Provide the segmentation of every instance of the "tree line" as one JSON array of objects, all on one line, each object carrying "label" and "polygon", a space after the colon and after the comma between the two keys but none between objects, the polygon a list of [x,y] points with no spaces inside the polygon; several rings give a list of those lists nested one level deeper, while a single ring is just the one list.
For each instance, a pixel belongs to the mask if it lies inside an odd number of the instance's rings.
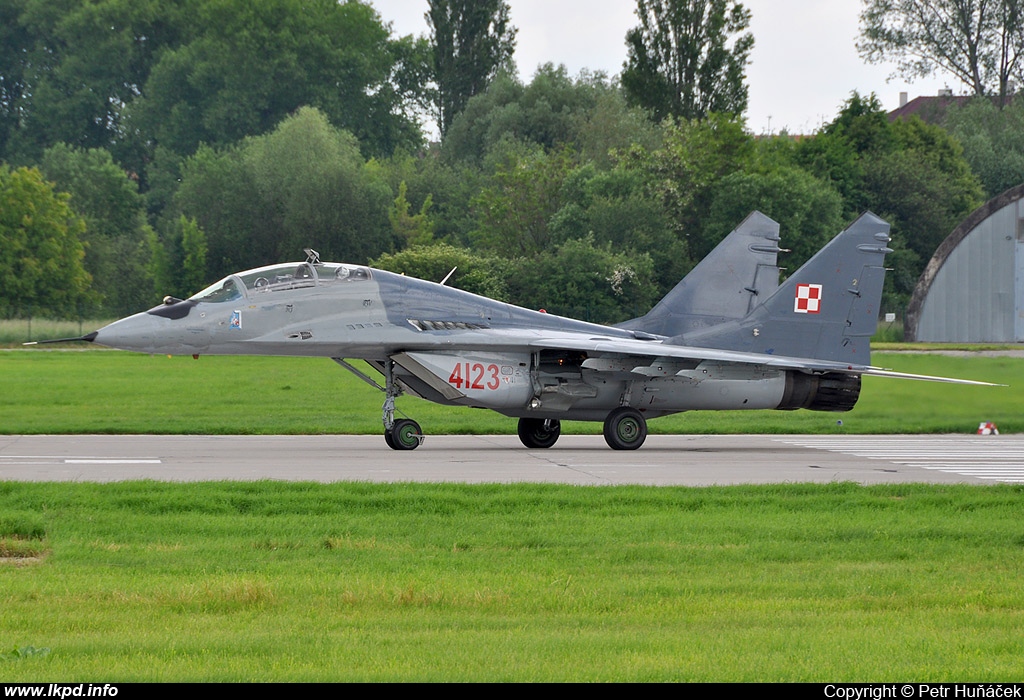
[{"label": "tree line", "polygon": [[[309,246],[328,259],[371,264],[437,281],[457,266],[451,285],[531,307],[610,323],[643,313],[754,208],[782,223],[785,268],[791,272],[862,211],[870,209],[893,223],[894,245],[885,309],[899,312],[936,245],[983,199],[1024,180],[1023,105],[982,102],[950,111],[943,126],[912,120],[890,122],[875,96],[852,94],[835,119],[815,134],[755,137],[745,129],[745,69],[753,43],[749,12],[734,0],[637,0],[638,24],[625,35],[629,55],[619,78],[545,64],[525,82],[514,71],[515,29],[502,0],[424,0],[429,37],[396,37],[371,5],[353,0],[216,0],[11,0],[0,12],[0,314],[119,315],[144,309],[166,295],[187,296],[229,272],[296,258]],[[439,143],[426,142],[426,123],[436,123]]]}]

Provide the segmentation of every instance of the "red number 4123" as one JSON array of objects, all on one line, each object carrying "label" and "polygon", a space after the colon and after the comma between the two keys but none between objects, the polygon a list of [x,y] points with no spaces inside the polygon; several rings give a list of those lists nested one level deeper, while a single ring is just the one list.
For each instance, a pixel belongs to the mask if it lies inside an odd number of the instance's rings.
[{"label": "red number 4123", "polygon": [[500,386],[500,370],[497,364],[488,364],[464,362],[465,363],[456,363],[448,379],[449,383],[459,389],[476,390],[497,390]]}]

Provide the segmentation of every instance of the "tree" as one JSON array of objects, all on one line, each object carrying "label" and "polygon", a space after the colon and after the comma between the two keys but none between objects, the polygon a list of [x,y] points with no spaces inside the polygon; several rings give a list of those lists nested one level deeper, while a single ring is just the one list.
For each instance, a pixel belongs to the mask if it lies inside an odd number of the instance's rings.
[{"label": "tree", "polygon": [[199,144],[224,145],[268,131],[302,105],[316,106],[336,124],[356,134],[365,154],[390,154],[397,145],[418,146],[423,137],[415,116],[424,109],[422,100],[430,73],[430,54],[427,39],[393,38],[390,29],[368,2],[357,0],[122,0],[4,0],[0,5],[0,160],[35,163],[46,148],[60,141],[79,148],[107,148],[124,169],[136,172],[145,191],[147,170],[159,145],[183,157],[193,155]]},{"label": "tree", "polygon": [[403,111],[404,97],[392,82],[396,61],[417,55],[407,41],[396,47],[387,28],[372,7],[360,2],[339,3],[334,0],[266,0],[255,4],[246,0],[224,0],[197,5],[197,37],[162,55],[147,82],[145,99],[136,100],[139,123],[163,145],[184,156],[195,152],[199,144],[224,145],[272,130],[280,121],[303,105],[318,107],[335,124],[357,135],[367,154],[390,154],[398,144],[415,145],[422,137],[416,124]]},{"label": "tree", "polygon": [[981,181],[989,198],[994,197],[1012,187],[1024,182],[1024,101],[1019,98],[1001,110],[988,99],[976,99],[960,107],[955,106],[946,112],[944,126],[963,146],[965,158]]},{"label": "tree", "polygon": [[148,258],[147,266],[156,296],[161,297],[168,295],[181,298],[186,298],[201,290],[211,281],[207,269],[207,255],[208,251],[205,234],[194,219],[181,216],[166,226],[162,239],[152,232],[147,236],[146,243]]},{"label": "tree", "polygon": [[480,247],[502,255],[534,257],[553,246],[553,239],[549,225],[551,217],[562,207],[562,184],[573,165],[572,153],[564,149],[547,154],[541,148],[511,144],[504,162],[497,168],[490,185],[484,187],[472,203],[478,217],[479,227],[470,237]]},{"label": "tree", "polygon": [[664,139],[662,146],[652,151],[634,147],[625,157],[623,165],[637,169],[645,174],[651,194],[660,199],[678,235],[687,242],[689,254],[696,260],[700,260],[713,249],[721,238],[709,238],[704,225],[718,184],[725,176],[742,170],[753,157],[755,150],[755,139],[743,129],[742,123],[719,114],[713,114],[703,121],[668,121],[663,125]]},{"label": "tree", "polygon": [[647,254],[617,253],[608,245],[596,244],[592,235],[579,239],[571,239],[552,250],[547,250],[534,258],[521,258],[516,261],[514,273],[508,281],[512,302],[528,308],[543,309],[551,313],[601,323],[617,323],[645,313],[654,303],[657,286],[654,282],[653,262]]},{"label": "tree", "polygon": [[796,270],[845,227],[848,222],[843,220],[842,212],[843,204],[842,197],[827,183],[798,167],[778,167],[766,172],[737,172],[723,178],[715,188],[714,199],[704,226],[706,239],[720,241],[751,212],[758,210],[778,222],[781,228],[782,246],[791,252],[781,258],[780,263],[789,275]]},{"label": "tree", "polygon": [[562,188],[564,205],[551,217],[549,225],[554,240],[560,245],[570,240],[591,237],[597,246],[611,246],[611,250],[632,255],[647,254],[653,263],[658,296],[662,296],[676,285],[693,264],[687,252],[686,242],[677,235],[660,200],[646,191],[644,173],[628,167],[618,167],[601,173],[591,162],[570,172]]},{"label": "tree", "polygon": [[26,83],[26,74],[28,67],[25,57],[32,45],[31,33],[18,21],[27,0],[11,0],[0,4],[0,160],[9,153],[9,143],[20,127],[29,95],[29,89]]},{"label": "tree", "polygon": [[641,109],[627,106],[619,88],[602,74],[583,71],[573,79],[564,67],[548,63],[538,68],[529,84],[524,85],[512,75],[500,74],[483,93],[472,98],[448,129],[442,147],[446,160],[480,164],[498,143],[508,138],[539,145],[548,150],[571,144],[583,157],[592,157],[608,163],[608,151],[613,148],[626,148],[635,143],[651,145],[657,142],[657,126],[651,123]]},{"label": "tree", "polygon": [[498,300],[508,300],[507,280],[511,275],[510,261],[505,258],[478,253],[444,243],[438,243],[427,246],[413,246],[394,254],[385,254],[369,263],[374,267],[422,279],[439,282],[446,277],[453,268],[458,268],[447,284],[453,287]]},{"label": "tree", "polygon": [[136,233],[142,223],[143,201],[138,192],[138,187],[114,161],[110,153],[104,149],[87,149],[75,148],[62,143],[49,147],[44,153],[41,162],[41,169],[48,179],[56,183],[58,190],[72,194],[72,208],[86,219],[90,235],[111,238]]},{"label": "tree", "polygon": [[687,119],[701,119],[713,111],[740,116],[747,109],[748,91],[745,81],[745,70],[754,42],[753,35],[746,31],[750,23],[750,12],[735,0],[637,0],[637,14],[641,24],[627,32],[628,57],[620,80],[631,103],[647,108],[658,121],[670,115]]},{"label": "tree", "polygon": [[[16,0],[18,14],[0,34],[5,49],[0,52],[0,73],[17,78],[11,85],[18,121],[3,155],[24,160],[36,160],[44,149],[60,141],[81,148],[107,148],[123,165],[139,171],[144,163],[145,138],[129,122],[130,105],[143,93],[148,76],[160,53],[176,45],[194,16],[188,10],[191,0]],[[8,41],[15,42],[7,52]]]},{"label": "tree", "polygon": [[387,213],[394,196],[377,171],[362,158],[355,136],[332,126],[322,112],[307,107],[281,122],[270,134],[245,139],[241,144],[221,149],[204,147],[182,165],[182,182],[174,200],[174,211],[166,215],[162,232],[166,238],[181,215],[194,220],[206,235],[206,268],[212,278],[242,269],[295,258],[305,246],[318,250],[324,258],[361,262],[392,248],[393,237]]},{"label": "tree", "polygon": [[68,207],[69,195],[57,193],[37,169],[20,168],[12,171],[6,166],[0,166],[0,311],[4,316],[47,313],[62,317],[72,317],[78,314],[82,304],[88,302],[90,277],[83,267],[84,250],[79,237],[85,229],[85,222]]},{"label": "tree", "polygon": [[861,40],[856,44],[862,57],[872,63],[897,61],[897,73],[912,79],[944,70],[971,87],[975,95],[997,94],[1002,98],[1007,97],[1009,80],[1020,76],[1024,54],[1024,4],[1019,0],[864,0],[864,9],[861,15]]},{"label": "tree", "polygon": [[433,224],[428,213],[432,205],[432,195],[428,194],[418,214],[410,214],[410,204],[407,198],[408,187],[406,181],[402,180],[399,184],[399,192],[388,213],[392,226],[393,232],[399,240],[408,245],[428,245],[434,241]]},{"label": "tree", "polygon": [[90,149],[74,148],[60,142],[44,151],[40,168],[47,178],[55,183],[57,191],[70,193],[69,207],[84,219],[86,227],[81,236],[85,249],[84,265],[94,281],[92,287],[100,306],[92,311],[105,315],[125,315],[147,307],[154,301],[152,278],[146,266],[146,237],[148,226],[145,216],[143,199],[138,192],[138,184],[129,178],[105,149]]},{"label": "tree", "polygon": [[461,112],[470,98],[484,91],[501,69],[512,67],[516,30],[509,22],[509,5],[503,0],[429,0],[429,9],[425,16],[431,31],[438,125],[442,135],[446,134],[455,116]]},{"label": "tree", "polygon": [[447,162],[440,157],[440,147],[436,145],[414,156],[401,150],[390,158],[373,161],[393,193],[399,193],[403,182],[406,186],[406,196],[411,212],[423,212],[429,198],[430,204],[426,221],[431,230],[432,238],[436,241],[445,241],[458,246],[469,246],[469,234],[476,226],[470,202],[478,194],[485,183],[483,174],[478,168],[457,162]]}]

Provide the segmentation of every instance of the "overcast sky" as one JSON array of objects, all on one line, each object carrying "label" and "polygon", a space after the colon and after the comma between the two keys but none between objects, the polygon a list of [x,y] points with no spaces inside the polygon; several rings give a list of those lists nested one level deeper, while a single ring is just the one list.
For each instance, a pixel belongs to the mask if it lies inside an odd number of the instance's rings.
[{"label": "overcast sky", "polygon": [[[748,129],[755,133],[777,132],[785,128],[790,134],[811,133],[834,117],[854,89],[864,95],[874,92],[888,111],[899,106],[899,92],[908,92],[911,99],[919,95],[933,95],[944,86],[963,93],[963,86],[952,77],[938,76],[910,84],[898,77],[886,82],[894,68],[890,65],[867,65],[859,58],[855,45],[858,34],[861,0],[742,0],[752,14],[751,30],[756,40],[747,74],[750,98],[747,119]],[[512,24],[518,29],[515,61],[521,78],[528,83],[538,66],[547,62],[565,65],[573,76],[583,68],[618,75],[626,58],[625,33],[637,23],[634,0],[509,0]],[[396,35],[427,34],[426,0],[370,0],[386,22],[390,22]]]}]

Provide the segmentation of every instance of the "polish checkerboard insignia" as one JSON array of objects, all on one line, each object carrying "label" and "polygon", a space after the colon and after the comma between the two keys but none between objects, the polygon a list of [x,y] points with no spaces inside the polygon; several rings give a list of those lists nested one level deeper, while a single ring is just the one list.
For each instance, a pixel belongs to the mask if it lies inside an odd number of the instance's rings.
[{"label": "polish checkerboard insignia", "polygon": [[821,310],[822,284],[797,284],[794,309],[794,313],[803,313],[818,314]]}]

